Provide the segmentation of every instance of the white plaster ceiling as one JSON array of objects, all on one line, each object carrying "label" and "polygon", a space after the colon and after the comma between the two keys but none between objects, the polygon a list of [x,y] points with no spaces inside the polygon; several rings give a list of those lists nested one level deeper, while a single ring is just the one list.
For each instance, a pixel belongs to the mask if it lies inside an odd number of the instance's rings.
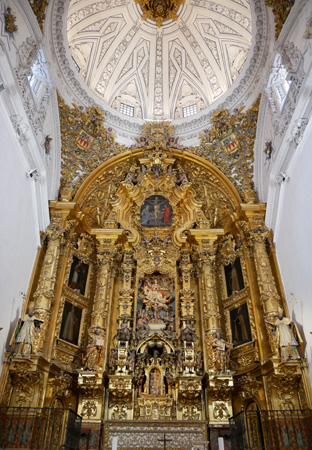
[{"label": "white plaster ceiling", "polygon": [[160,29],[153,20],[141,21],[141,7],[132,0],[71,0],[68,11],[67,32],[69,46],[72,56],[80,70],[80,75],[89,88],[107,105],[119,111],[120,102],[134,107],[134,117],[148,119],[159,117],[174,120],[182,118],[182,107],[196,104],[198,112],[204,110],[216,101],[230,88],[237,77],[246,59],[251,43],[251,14],[249,0],[221,0],[217,2],[206,0],[187,0],[178,10],[178,21],[167,20]]}]

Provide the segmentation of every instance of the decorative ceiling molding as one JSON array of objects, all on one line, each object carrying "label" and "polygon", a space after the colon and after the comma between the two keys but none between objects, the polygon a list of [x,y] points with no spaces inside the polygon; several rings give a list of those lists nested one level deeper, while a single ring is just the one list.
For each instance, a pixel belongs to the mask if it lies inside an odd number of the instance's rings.
[{"label": "decorative ceiling molding", "polygon": [[70,51],[81,76],[89,87],[108,105],[119,111],[120,104],[124,103],[134,108],[134,116],[148,120],[156,118],[178,119],[183,117],[183,108],[195,104],[197,111],[204,110],[229,89],[237,77],[246,59],[252,38],[251,16],[249,0],[245,0],[239,4],[232,0],[228,0],[218,3],[208,0],[194,0],[180,8],[177,21],[167,19],[159,31],[152,20],[141,22],[139,9],[133,0],[126,0],[122,6],[114,3],[109,7],[101,1],[90,3],[86,1],[71,2],[69,6],[67,25],[67,34]]},{"label": "decorative ceiling molding", "polygon": [[[195,25],[191,29],[196,38],[192,47],[192,40],[188,35],[184,36],[188,42],[187,51],[181,52],[182,46],[177,34],[173,36],[168,36],[166,47],[169,56],[167,66],[171,71],[171,79],[168,75],[168,87],[166,93],[161,91],[161,86],[154,83],[153,88],[146,89],[146,82],[150,77],[151,63],[148,59],[147,48],[149,44],[143,45],[140,39],[136,39],[136,46],[132,42],[133,57],[140,58],[140,75],[133,76],[131,85],[131,62],[129,51],[126,57],[117,62],[120,78],[114,77],[115,81],[110,92],[115,92],[115,98],[112,94],[103,102],[88,87],[79,74],[67,46],[66,25],[64,19],[67,15],[69,0],[58,0],[51,5],[47,15],[47,25],[52,35],[52,51],[54,60],[57,64],[53,71],[57,75],[60,91],[66,101],[88,106],[97,106],[104,111],[107,124],[113,128],[119,137],[124,137],[129,142],[139,136],[143,122],[140,117],[154,117],[157,110],[159,117],[171,118],[170,114],[176,114],[173,122],[177,133],[180,137],[180,142],[197,137],[209,122],[213,112],[220,108],[229,109],[233,108],[243,101],[247,104],[246,97],[254,89],[257,72],[260,68],[265,47],[266,27],[266,19],[263,0],[256,0],[252,5],[253,38],[247,61],[237,79],[226,93],[217,95],[217,88],[213,93],[212,84],[208,87],[208,78],[204,68],[194,61],[198,60],[197,52],[202,43],[212,56],[210,64],[215,74],[219,74],[220,68],[216,48],[220,44],[214,39],[209,27],[198,15],[194,16]],[[119,101],[138,89],[139,100],[137,106],[138,114],[136,119],[128,118],[114,109],[114,101]],[[181,95],[186,103],[188,91],[193,99],[198,99],[201,111],[194,118],[180,122],[176,106]],[[117,28],[123,29],[123,18],[128,10],[126,6],[127,1],[122,0],[115,18],[110,18],[112,38]],[[102,23],[93,20],[83,28],[84,32],[108,26],[103,18]],[[177,33],[187,33],[187,26],[180,20],[172,24],[177,28]],[[169,103],[161,101],[168,95],[173,99],[169,111],[162,111],[161,106]],[[191,3],[194,12],[198,8],[203,8],[204,3],[195,0]],[[153,93],[144,102],[140,97],[145,90]],[[222,26],[213,19],[209,22],[215,31]],[[178,65],[179,58],[183,59],[183,73]],[[161,33],[166,34],[167,20],[161,29]],[[214,104],[209,106],[214,95],[218,97]],[[114,40],[106,43],[108,51]],[[237,57],[234,47],[231,54],[233,58]],[[142,107],[143,103],[149,109],[149,113]],[[187,11],[186,5],[182,5],[180,9]],[[135,26],[142,29],[142,22]],[[230,51],[225,45],[222,51]],[[137,33],[138,28],[134,28],[132,32]],[[220,84],[221,89],[225,89],[225,85]],[[233,29],[229,21],[227,26]],[[154,23],[155,33],[158,29]],[[158,52],[159,58],[164,57]],[[72,26],[78,26],[72,21]],[[216,5],[213,1],[209,5]],[[139,7],[133,2],[135,8]],[[218,83],[220,78],[216,77]],[[200,45],[196,44],[200,40]],[[156,62],[154,57],[154,67]]]}]

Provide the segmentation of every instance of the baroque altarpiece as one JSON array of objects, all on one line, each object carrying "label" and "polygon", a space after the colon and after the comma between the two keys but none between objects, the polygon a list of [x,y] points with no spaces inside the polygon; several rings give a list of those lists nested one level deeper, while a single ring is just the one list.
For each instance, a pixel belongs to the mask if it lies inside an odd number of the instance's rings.
[{"label": "baroque altarpiece", "polygon": [[217,436],[228,436],[229,417],[245,408],[280,410],[309,408],[311,403],[309,386],[299,333],[289,319],[276,260],[272,235],[264,223],[265,205],[257,202],[252,182],[252,152],[258,103],[246,113],[222,111],[214,114],[209,132],[201,136],[201,145],[196,148],[180,148],[169,123],[153,122],[143,126],[142,137],[132,149],[118,146],[111,131],[104,128],[102,113],[94,107],[83,113],[78,108],[70,109],[60,100],[63,152],[63,177],[59,200],[50,202],[51,223],[43,235],[23,313],[13,336],[2,374],[2,405],[71,408],[83,417],[83,427],[91,431],[90,448],[111,448],[113,436],[119,436],[119,448],[161,448],[156,431],[165,433],[172,438],[170,448],[186,449],[195,442],[211,442],[211,448],[217,448]]}]

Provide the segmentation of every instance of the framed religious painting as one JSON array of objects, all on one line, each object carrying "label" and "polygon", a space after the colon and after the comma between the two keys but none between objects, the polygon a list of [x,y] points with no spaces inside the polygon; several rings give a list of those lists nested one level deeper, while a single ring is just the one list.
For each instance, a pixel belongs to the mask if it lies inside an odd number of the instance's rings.
[{"label": "framed religious painting", "polygon": [[172,225],[173,214],[172,207],[167,199],[161,195],[152,195],[146,199],[141,207],[140,214],[140,222],[141,226],[148,228],[166,228]]},{"label": "framed religious painting", "polygon": [[80,260],[75,256],[73,256],[73,261],[71,266],[69,278],[68,282],[68,286],[76,292],[80,293],[81,295],[85,295],[86,291],[87,281],[88,276],[89,266]]},{"label": "framed religious painting", "polygon": [[243,303],[237,308],[235,308],[230,311],[230,322],[231,326],[232,342],[234,346],[238,346],[246,343],[252,341],[252,337],[249,318],[247,303]]},{"label": "framed religious painting", "polygon": [[78,345],[79,341],[82,313],[82,309],[78,307],[67,301],[65,301],[63,312],[61,327],[60,332],[60,339],[61,339],[75,345]]},{"label": "framed religious painting", "polygon": [[244,289],[244,282],[242,270],[240,261],[240,257],[236,258],[234,262],[226,266],[224,266],[224,272],[225,276],[226,286],[227,297],[229,297],[243,289]]}]

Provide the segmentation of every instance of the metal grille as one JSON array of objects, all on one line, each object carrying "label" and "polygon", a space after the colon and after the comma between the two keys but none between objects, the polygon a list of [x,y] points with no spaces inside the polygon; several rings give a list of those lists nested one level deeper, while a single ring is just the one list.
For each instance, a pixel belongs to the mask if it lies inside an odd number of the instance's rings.
[{"label": "metal grille", "polygon": [[73,411],[59,408],[40,408],[6,407],[0,407],[0,448],[28,448],[41,450],[57,450],[61,448],[65,450],[79,450],[80,431],[82,418],[74,413]]},{"label": "metal grille", "polygon": [[232,450],[271,450],[294,449],[299,450],[308,449],[312,449],[312,410],[289,410],[285,411],[263,410],[251,410],[249,411],[243,411],[230,419],[231,440]]}]

